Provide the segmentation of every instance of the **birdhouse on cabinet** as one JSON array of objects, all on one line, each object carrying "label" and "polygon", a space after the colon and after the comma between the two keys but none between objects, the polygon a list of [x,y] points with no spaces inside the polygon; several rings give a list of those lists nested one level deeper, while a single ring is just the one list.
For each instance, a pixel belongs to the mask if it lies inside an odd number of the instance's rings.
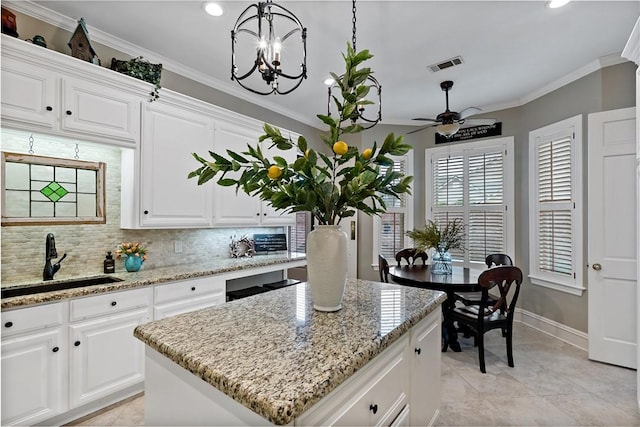
[{"label": "birdhouse on cabinet", "polygon": [[91,43],[84,19],[80,18],[78,25],[67,45],[71,48],[71,55],[76,58],[96,64],[100,65],[100,61],[91,45]]}]

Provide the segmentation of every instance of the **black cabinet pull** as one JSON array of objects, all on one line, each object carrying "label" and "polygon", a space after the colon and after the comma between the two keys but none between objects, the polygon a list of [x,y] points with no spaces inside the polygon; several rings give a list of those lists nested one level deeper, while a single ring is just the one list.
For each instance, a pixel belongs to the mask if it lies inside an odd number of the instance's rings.
[{"label": "black cabinet pull", "polygon": [[111,304],[111,306],[116,306],[117,304],[117,302],[116,301],[112,301]]},{"label": "black cabinet pull", "polygon": [[414,349],[415,353],[417,353],[419,356],[421,352],[421,348],[416,348]]},{"label": "black cabinet pull", "polygon": [[259,214],[261,213],[256,213],[257,216],[261,215]]},{"label": "black cabinet pull", "polygon": [[78,347],[79,345],[80,347],[81,342],[79,341],[75,341],[74,344],[74,346]]},{"label": "black cabinet pull", "polygon": [[146,215],[149,213],[148,209],[147,211],[146,209],[143,213]]},{"label": "black cabinet pull", "polygon": [[54,109],[50,106],[47,106],[46,109],[47,111],[51,111]]},{"label": "black cabinet pull", "polygon": [[191,291],[195,291],[196,289],[196,287],[191,287]]},{"label": "black cabinet pull", "polygon": [[371,404],[369,409],[370,409],[371,412],[375,415],[377,413],[378,409],[378,405],[376,404]]},{"label": "black cabinet pull", "polygon": [[12,327],[13,325],[14,324],[10,321],[8,322],[6,322],[4,326],[8,328]]},{"label": "black cabinet pull", "polygon": [[69,110],[67,110],[66,113],[69,117],[70,116],[72,115],[72,112]]},{"label": "black cabinet pull", "polygon": [[264,216],[268,215],[266,214],[268,213],[263,213]]},{"label": "black cabinet pull", "polygon": [[59,346],[58,348],[57,346],[53,348],[52,351],[55,353],[59,351]]}]

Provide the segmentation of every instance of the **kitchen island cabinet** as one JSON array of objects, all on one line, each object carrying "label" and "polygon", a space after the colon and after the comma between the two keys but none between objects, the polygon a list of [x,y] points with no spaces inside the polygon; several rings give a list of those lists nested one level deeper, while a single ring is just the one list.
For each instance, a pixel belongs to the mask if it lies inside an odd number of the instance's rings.
[{"label": "kitchen island cabinet", "polygon": [[[317,312],[313,309],[307,284],[303,283],[218,306],[149,323],[136,328],[133,334],[146,344],[145,379],[145,425],[379,425],[428,424],[434,421],[440,401],[439,387],[440,377],[440,305],[446,297],[440,292],[383,283],[349,279],[342,310],[332,313]],[[436,388],[425,406],[424,395],[413,395],[415,380]],[[418,411],[419,419],[411,418],[412,407],[426,406],[430,412]]]}]

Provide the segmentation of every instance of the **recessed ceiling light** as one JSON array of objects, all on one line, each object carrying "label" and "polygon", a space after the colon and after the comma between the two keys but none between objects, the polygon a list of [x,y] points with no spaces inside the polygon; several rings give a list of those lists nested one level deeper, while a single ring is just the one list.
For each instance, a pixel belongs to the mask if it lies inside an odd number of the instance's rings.
[{"label": "recessed ceiling light", "polygon": [[204,10],[210,15],[215,16],[219,16],[223,15],[224,12],[220,4],[213,2],[206,2],[203,6]]},{"label": "recessed ceiling light", "polygon": [[551,0],[550,2],[549,0],[548,7],[551,8],[559,8],[565,5],[571,1],[569,0]]}]

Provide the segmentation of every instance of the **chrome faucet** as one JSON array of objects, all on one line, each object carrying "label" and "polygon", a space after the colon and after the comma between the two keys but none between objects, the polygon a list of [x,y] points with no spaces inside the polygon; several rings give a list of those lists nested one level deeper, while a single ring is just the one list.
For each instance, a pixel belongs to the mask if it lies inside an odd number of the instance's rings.
[{"label": "chrome faucet", "polygon": [[48,233],[46,237],[46,243],[45,264],[43,274],[43,281],[52,280],[55,274],[61,267],[61,262],[66,258],[67,254],[65,252],[63,255],[53,266],[51,263],[52,259],[56,258],[58,256],[55,244],[55,239],[53,233]]}]

